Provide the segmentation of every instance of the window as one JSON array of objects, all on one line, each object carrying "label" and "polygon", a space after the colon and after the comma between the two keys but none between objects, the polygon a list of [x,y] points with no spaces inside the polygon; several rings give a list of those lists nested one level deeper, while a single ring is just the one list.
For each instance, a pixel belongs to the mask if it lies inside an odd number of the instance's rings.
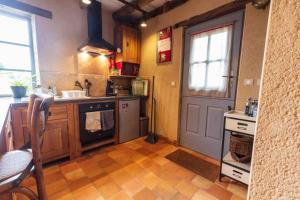
[{"label": "window", "polygon": [[34,57],[32,37],[32,31],[31,18],[23,16],[16,15],[0,11],[0,25],[1,29],[0,34],[0,96],[10,96],[11,94],[10,84],[15,80],[20,80],[29,86],[31,86],[35,81],[35,75]]},{"label": "window", "polygon": [[191,40],[189,76],[189,89],[206,95],[213,96],[226,96],[227,89],[228,85],[228,77],[230,69],[230,57],[232,38],[232,25],[224,27],[215,29],[204,32],[194,34],[191,36]]}]

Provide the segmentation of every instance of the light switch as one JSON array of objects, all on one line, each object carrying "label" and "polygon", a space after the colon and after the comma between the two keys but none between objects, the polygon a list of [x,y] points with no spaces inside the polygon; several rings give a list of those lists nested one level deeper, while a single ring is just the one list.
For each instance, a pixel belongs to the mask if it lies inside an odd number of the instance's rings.
[{"label": "light switch", "polygon": [[171,86],[174,87],[176,86],[176,82],[175,81],[171,81]]},{"label": "light switch", "polygon": [[244,79],[244,85],[247,86],[252,86],[254,81],[253,79]]}]

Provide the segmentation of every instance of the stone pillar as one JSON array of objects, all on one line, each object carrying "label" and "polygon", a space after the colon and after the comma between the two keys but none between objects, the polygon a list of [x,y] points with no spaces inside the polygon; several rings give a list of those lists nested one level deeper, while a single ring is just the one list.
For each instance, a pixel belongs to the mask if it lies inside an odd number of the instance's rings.
[{"label": "stone pillar", "polygon": [[254,154],[252,168],[252,173],[249,196],[249,199],[262,200],[287,200],[300,199],[300,0],[272,0],[271,4],[266,49],[264,61],[262,86],[260,97],[259,113],[256,137],[254,147]]}]

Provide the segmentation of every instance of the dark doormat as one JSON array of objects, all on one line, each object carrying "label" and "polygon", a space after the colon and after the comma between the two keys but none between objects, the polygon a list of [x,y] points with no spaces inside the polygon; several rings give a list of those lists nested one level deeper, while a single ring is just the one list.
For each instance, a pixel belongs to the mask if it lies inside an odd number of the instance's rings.
[{"label": "dark doormat", "polygon": [[219,166],[213,164],[193,155],[182,150],[179,149],[174,152],[166,156],[166,158],[187,169],[213,182],[218,178],[219,174]]}]

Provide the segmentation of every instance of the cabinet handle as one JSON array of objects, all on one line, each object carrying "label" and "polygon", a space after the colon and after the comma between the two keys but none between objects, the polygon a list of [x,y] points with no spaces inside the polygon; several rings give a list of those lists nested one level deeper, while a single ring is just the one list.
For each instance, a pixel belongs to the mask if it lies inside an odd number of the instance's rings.
[{"label": "cabinet handle", "polygon": [[248,126],[248,124],[239,122],[237,124],[241,126]]},{"label": "cabinet handle", "polygon": [[127,41],[126,46],[129,47],[129,42],[128,43]]},{"label": "cabinet handle", "polygon": [[238,175],[233,173],[233,177],[234,176],[238,178],[240,178],[242,177]]},{"label": "cabinet handle", "polygon": [[50,112],[48,112],[48,116],[51,116],[53,114]]},{"label": "cabinet handle", "polygon": [[233,171],[233,172],[238,174],[242,175],[242,173],[238,171],[234,170]]},{"label": "cabinet handle", "polygon": [[238,127],[240,126],[236,127],[241,130],[247,130],[247,128],[243,127]]}]

